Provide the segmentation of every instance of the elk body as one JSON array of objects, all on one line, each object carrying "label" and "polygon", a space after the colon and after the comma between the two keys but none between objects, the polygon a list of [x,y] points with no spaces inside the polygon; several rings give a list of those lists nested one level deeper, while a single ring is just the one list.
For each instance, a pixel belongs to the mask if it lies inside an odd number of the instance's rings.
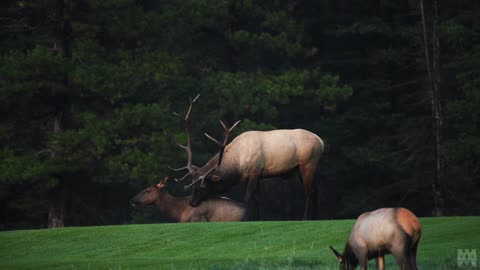
[{"label": "elk body", "polygon": [[133,205],[153,205],[163,213],[176,222],[213,222],[236,221],[240,221],[244,220],[245,212],[245,207],[241,204],[229,199],[217,197],[208,199],[204,201],[196,207],[192,207],[189,205],[190,197],[178,198],[169,194],[164,188],[167,178],[167,177],[160,182],[149,187],[142,191],[131,199],[130,202]]},{"label": "elk body", "polygon": [[359,264],[362,269],[367,269],[367,263],[369,259],[376,258],[377,269],[384,270],[384,254],[392,254],[402,270],[417,270],[416,259],[417,248],[421,234],[421,226],[416,216],[411,212],[404,208],[382,208],[371,212],[366,212],[359,216],[354,225],[342,255],[332,247],[330,248],[336,256],[340,263],[340,269],[355,269]]},{"label": "elk body", "polygon": [[232,142],[225,147],[221,164],[217,166],[219,154],[213,157],[200,171],[207,171],[215,167],[206,178],[204,187],[200,184],[195,185],[192,196],[191,205],[196,205],[213,193],[222,192],[239,183],[247,183],[247,188],[245,199],[248,203],[257,187],[260,178],[279,176],[297,175],[303,185],[306,196],[305,213],[306,218],[314,176],[318,162],[324,150],[323,142],[317,135],[302,129],[294,129],[292,130],[252,131],[245,132],[236,137]]},{"label": "elk body", "polygon": [[206,198],[211,195],[221,193],[240,183],[247,183],[247,189],[244,201],[248,203],[257,186],[259,178],[268,177],[297,175],[304,187],[306,198],[304,217],[307,217],[308,209],[314,176],[319,161],[324,151],[324,143],[318,136],[311,132],[301,129],[289,129],[266,131],[247,131],[236,137],[231,143],[227,145],[228,139],[232,131],[239,122],[235,123],[231,128],[227,128],[224,123],[220,120],[225,132],[223,143],[221,143],[207,134],[204,134],[220,146],[220,151],[202,167],[192,165],[192,154],[188,130],[188,119],[194,100],[190,99],[190,106],[185,117],[175,114],[183,119],[187,137],[187,145],[178,145],[187,151],[187,166],[173,170],[188,170],[187,174],[178,181],[182,180],[189,176],[193,178],[192,182],[189,186],[193,186],[192,198],[189,205],[197,206]]}]

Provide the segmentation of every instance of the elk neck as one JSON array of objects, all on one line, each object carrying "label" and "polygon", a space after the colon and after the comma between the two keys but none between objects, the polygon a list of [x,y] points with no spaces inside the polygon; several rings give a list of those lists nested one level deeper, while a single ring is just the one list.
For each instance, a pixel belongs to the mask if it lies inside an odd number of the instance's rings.
[{"label": "elk neck", "polygon": [[181,217],[188,207],[188,203],[189,199],[187,198],[178,198],[171,195],[167,192],[159,189],[158,193],[159,193],[155,202],[155,207],[160,210],[170,218],[174,220],[179,221]]},{"label": "elk neck", "polygon": [[[218,176],[222,178],[223,182],[228,182],[228,180],[234,179],[238,180],[240,176],[236,164],[237,160],[233,157],[228,153],[228,148],[223,155],[221,163],[219,167],[213,173]],[[203,166],[200,169],[200,174],[207,172],[210,168],[215,167],[217,163],[219,158],[219,154],[217,153]]]}]

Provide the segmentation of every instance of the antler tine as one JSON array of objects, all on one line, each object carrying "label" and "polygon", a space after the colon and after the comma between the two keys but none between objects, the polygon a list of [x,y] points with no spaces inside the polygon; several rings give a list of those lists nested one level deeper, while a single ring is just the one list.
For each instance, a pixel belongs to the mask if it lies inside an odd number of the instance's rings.
[{"label": "antler tine", "polygon": [[216,166],[211,167],[210,169],[200,176],[198,178],[188,185],[184,186],[185,190],[186,189],[190,187],[196,183],[200,181],[201,181],[201,185],[203,188],[204,184],[204,181],[205,177],[209,174],[215,169],[216,169]]},{"label": "antler tine", "polygon": [[224,148],[226,147],[230,134],[231,136],[232,130],[242,121],[240,120],[233,124],[231,128],[227,128],[225,124],[220,120],[220,122],[223,127],[225,131],[224,141],[221,147],[221,152],[220,152],[218,161],[217,166],[218,166],[221,164],[224,152]]},{"label": "antler tine", "polygon": [[174,180],[177,182],[183,181],[185,178],[193,174],[189,172],[188,173],[183,176],[183,177],[179,179],[175,178]]},{"label": "antler tine", "polygon": [[204,134],[206,137],[214,142],[218,145],[220,146],[219,158],[217,164],[218,167],[221,163],[223,156],[223,152],[225,147],[226,147],[229,137],[230,136],[232,131],[241,121],[242,120],[239,120],[235,123],[231,126],[233,127],[228,128],[222,120],[219,120],[220,123],[224,129],[225,133],[224,135],[224,139],[223,143],[221,143],[216,139],[209,135],[210,134],[204,133]]},{"label": "antler tine", "polygon": [[174,168],[169,165],[166,166],[171,170],[175,171],[179,171],[183,170],[188,169],[187,166],[182,167],[178,168]]},{"label": "antler tine", "polygon": [[172,114],[182,119],[183,121],[184,119],[184,117],[183,117],[179,114],[177,112],[173,112]]},{"label": "antler tine", "polygon": [[173,137],[164,130],[163,131],[163,132],[167,138],[171,140],[173,143],[182,148],[186,146],[184,146],[175,141]]},{"label": "antler tine", "polygon": [[199,94],[192,100],[191,96],[190,98],[189,96],[190,104],[190,105],[185,117],[185,121],[186,119],[187,121],[190,114],[193,104],[194,102],[195,104],[195,101],[199,98],[200,94]]},{"label": "antler tine", "polygon": [[[184,189],[187,189],[194,185],[196,183],[200,181],[201,181],[201,185],[203,188],[204,184],[204,179],[208,172],[209,174],[210,173],[214,167],[211,168],[211,169],[207,171],[207,173],[206,173],[202,175],[196,179],[195,179],[189,184],[184,186]],[[180,181],[179,179],[178,181]]]},{"label": "antler tine", "polygon": [[219,167],[221,163],[223,156],[224,149],[228,141],[230,135],[233,129],[242,121],[238,120],[235,124],[231,126],[233,127],[227,128],[225,124],[220,119],[220,123],[224,129],[225,133],[224,142],[222,143],[206,133],[204,133],[206,137],[213,141],[220,146],[219,158],[217,163],[216,165],[211,167],[211,168],[194,180],[188,185],[184,186],[185,189],[189,188],[196,183],[200,181],[201,181],[201,186],[204,186],[204,181],[206,176],[210,174],[211,172]]},{"label": "antler tine", "polygon": [[[181,144],[175,141],[172,136],[171,136],[164,130],[163,129],[164,134],[175,144],[179,147],[183,149],[187,149],[187,146]],[[179,171],[183,170],[188,169],[188,166],[186,166],[178,168],[174,168],[169,165],[167,165],[168,168],[174,171]]]},{"label": "antler tine", "polygon": [[217,144],[221,147],[222,147],[222,143],[221,143],[217,140],[208,134],[206,133],[203,134],[207,137],[207,138],[211,140]]},{"label": "antler tine", "polygon": [[194,185],[196,183],[202,180],[203,179],[199,178],[195,180],[194,180],[189,184],[185,186],[184,185],[184,189],[187,189]]},{"label": "antler tine", "polygon": [[[181,115],[175,112],[173,112],[174,115],[182,119],[183,121],[186,137],[187,141],[185,145],[180,144],[176,142],[176,141],[172,139],[175,143],[178,146],[183,149],[186,150],[187,154],[187,165],[183,167],[179,168],[173,168],[169,166],[168,167],[173,170],[176,171],[184,170],[188,170],[188,173],[181,178],[179,179],[175,179],[176,182],[181,181],[185,179],[187,177],[193,174],[195,170],[194,166],[192,163],[192,154],[190,138],[189,131],[188,122],[189,118],[193,105],[194,102],[199,98],[200,94],[198,94],[193,100],[190,96],[189,99],[189,107],[185,115],[186,116],[181,116]],[[164,132],[168,137],[168,135],[164,130]]]},{"label": "antler tine", "polygon": [[194,104],[199,97],[200,95],[199,93],[192,101],[191,95],[189,98],[190,104],[188,109],[185,115],[186,116],[181,116],[179,113],[175,112],[173,112],[174,115],[182,119],[183,120],[187,121],[189,117],[191,110],[193,106],[193,102]]},{"label": "antler tine", "polygon": [[233,124],[231,128],[227,128],[225,124],[220,119],[220,122],[223,127],[225,131],[225,136],[223,146],[226,146],[226,144],[230,135],[232,131],[241,121],[242,120],[238,120],[234,125]]},{"label": "antler tine", "polygon": [[225,147],[230,135],[232,131],[241,121],[242,120],[238,120],[231,128],[227,128],[223,121],[219,120],[220,123],[224,129],[225,133],[224,137],[224,141],[225,142],[221,143],[216,139],[209,135],[210,134],[204,133],[204,134],[207,138],[211,140],[217,144],[221,147]]},{"label": "antler tine", "polygon": [[193,100],[192,103],[196,102],[196,100],[200,97],[200,93],[198,94],[197,95]]},{"label": "antler tine", "polygon": [[235,124],[234,122],[234,126],[233,124],[232,127],[228,130],[231,132],[241,121],[242,120],[238,120]]}]

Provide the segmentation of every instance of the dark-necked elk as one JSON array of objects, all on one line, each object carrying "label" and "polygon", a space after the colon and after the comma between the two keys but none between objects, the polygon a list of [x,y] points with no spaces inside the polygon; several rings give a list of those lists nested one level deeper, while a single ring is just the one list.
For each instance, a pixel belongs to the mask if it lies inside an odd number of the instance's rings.
[{"label": "dark-necked elk", "polygon": [[304,187],[306,198],[304,218],[307,217],[308,209],[314,176],[319,160],[324,150],[324,143],[317,135],[302,129],[287,129],[267,131],[247,131],[238,136],[227,145],[229,136],[239,121],[229,128],[220,120],[225,132],[223,143],[218,141],[207,134],[206,136],[220,146],[220,151],[214,156],[202,167],[192,165],[192,154],[188,129],[188,118],[195,100],[190,99],[190,106],[185,117],[175,114],[183,119],[187,140],[186,145],[177,144],[187,151],[187,166],[173,170],[188,170],[187,174],[178,181],[185,179],[189,175],[194,180],[187,186],[193,186],[191,205],[195,206],[210,195],[221,193],[240,183],[247,183],[247,189],[244,201],[248,203],[257,186],[258,180],[262,178],[281,176],[297,175]]},{"label": "dark-necked elk", "polygon": [[160,182],[149,187],[139,193],[130,200],[130,205],[153,205],[163,213],[176,222],[215,222],[238,221],[244,220],[245,214],[245,207],[241,204],[227,198],[219,197],[210,198],[204,201],[197,207],[192,207],[189,205],[190,197],[178,198],[171,195],[164,189],[168,177],[164,177]]},{"label": "dark-necked elk", "polygon": [[384,270],[384,254],[392,254],[402,270],[417,270],[416,259],[417,248],[421,234],[421,226],[416,216],[411,212],[404,208],[382,208],[371,212],[366,212],[359,216],[354,225],[351,233],[342,255],[330,246],[330,248],[340,262],[340,269],[346,270],[355,269],[359,264],[362,269],[367,269],[367,263],[369,259],[376,258],[377,269]]}]

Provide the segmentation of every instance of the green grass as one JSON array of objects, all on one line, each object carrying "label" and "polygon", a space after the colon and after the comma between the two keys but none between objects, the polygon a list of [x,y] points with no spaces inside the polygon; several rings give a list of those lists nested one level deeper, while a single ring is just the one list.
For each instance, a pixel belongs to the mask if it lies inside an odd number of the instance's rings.
[{"label": "green grass", "polygon": [[[0,232],[0,269],[286,269],[336,269],[336,260],[328,249],[328,244],[342,250],[354,220],[336,220],[336,221],[212,223],[134,225],[15,231]],[[419,247],[418,262],[420,269],[456,269],[457,249],[480,249],[480,217],[450,217],[448,218],[422,218],[423,233]],[[387,264],[394,265],[393,259],[388,255]]]}]

